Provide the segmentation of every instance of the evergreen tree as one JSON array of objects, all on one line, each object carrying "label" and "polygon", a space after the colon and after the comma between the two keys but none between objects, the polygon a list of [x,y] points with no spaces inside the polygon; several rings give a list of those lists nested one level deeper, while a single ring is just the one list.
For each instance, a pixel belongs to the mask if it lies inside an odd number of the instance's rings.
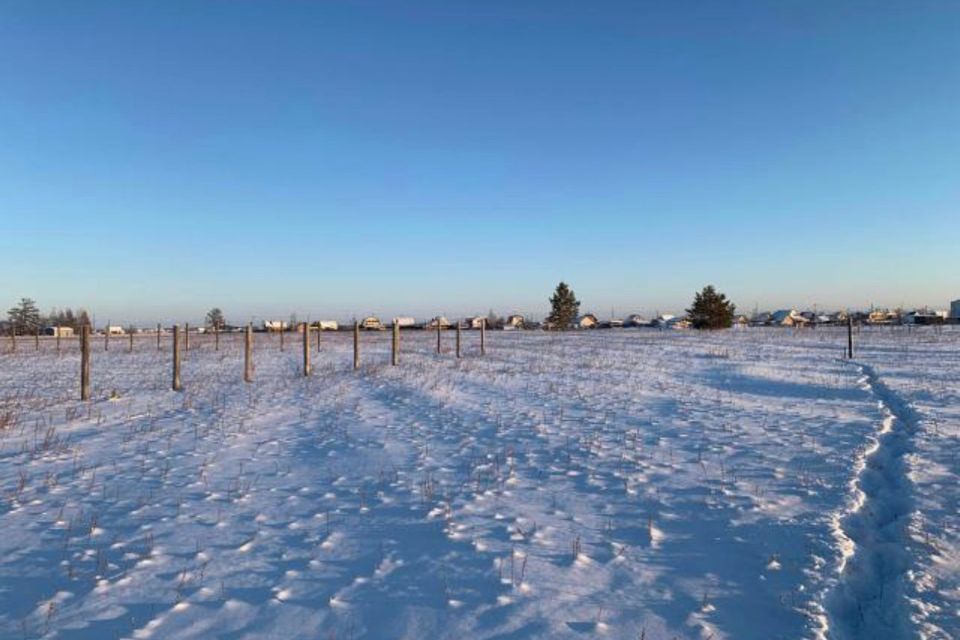
[{"label": "evergreen tree", "polygon": [[40,328],[41,320],[41,315],[34,301],[29,298],[21,298],[20,303],[16,306],[8,310],[8,318],[14,331],[18,334],[31,334]]},{"label": "evergreen tree", "polygon": [[695,329],[717,329],[728,328],[732,326],[736,306],[732,302],[727,300],[725,295],[717,292],[712,285],[708,285],[700,292],[696,294],[691,308],[687,310],[688,318]]},{"label": "evergreen tree", "polygon": [[223,312],[218,308],[212,308],[206,316],[206,322],[208,327],[222,330],[226,324]]},{"label": "evergreen tree", "polygon": [[550,300],[551,306],[551,312],[547,318],[547,322],[550,328],[554,330],[567,330],[571,328],[577,318],[579,311],[580,303],[576,298],[572,289],[570,289],[566,283],[560,282]]}]

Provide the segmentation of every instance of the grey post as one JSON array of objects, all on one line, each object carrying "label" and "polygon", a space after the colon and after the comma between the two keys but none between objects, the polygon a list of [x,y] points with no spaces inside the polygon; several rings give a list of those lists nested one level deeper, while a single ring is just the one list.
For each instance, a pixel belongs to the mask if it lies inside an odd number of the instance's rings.
[{"label": "grey post", "polygon": [[285,331],[284,330],[283,321],[280,321],[279,331],[280,337],[280,350],[283,351],[284,349],[284,335]]},{"label": "grey post", "polygon": [[306,377],[311,375],[310,350],[310,328],[308,323],[304,322],[302,325],[303,329],[303,375]]},{"label": "grey post", "polygon": [[189,323],[185,323],[184,334],[184,350],[189,352]]},{"label": "grey post", "polygon": [[110,321],[108,320],[105,328],[104,335],[104,350],[107,351],[109,350],[110,326]]},{"label": "grey post", "polygon": [[219,351],[219,323],[214,321],[214,325],[215,345],[215,351]]},{"label": "grey post", "polygon": [[59,356],[61,349],[61,326],[57,324],[56,331],[56,348]]},{"label": "grey post", "polygon": [[486,318],[481,319],[480,338],[480,352],[481,356],[485,355],[485,338],[486,322]]},{"label": "grey post", "polygon": [[848,314],[848,321],[847,325],[848,331],[848,358],[851,359],[854,357],[853,347],[852,328],[853,325],[852,320],[852,316]]},{"label": "grey post", "polygon": [[130,331],[129,336],[129,341],[128,352],[132,353],[134,349],[134,336],[133,331]]},{"label": "grey post", "polygon": [[399,362],[399,343],[400,339],[399,330],[399,323],[397,318],[394,317],[392,331],[392,340],[391,363],[393,366],[397,366]]},{"label": "grey post", "polygon": [[180,391],[182,387],[180,375],[181,358],[180,345],[180,329],[179,325],[174,325],[173,330],[173,361],[172,390],[176,391]]},{"label": "grey post", "polygon": [[461,358],[461,327],[462,321],[458,319],[456,330],[456,358],[459,359]]},{"label": "grey post", "polygon": [[359,321],[355,321],[354,332],[354,361],[353,359],[354,370],[359,369],[360,363],[359,336],[360,338],[360,325]]},{"label": "grey post", "polygon": [[252,324],[248,323],[245,331],[244,354],[244,382],[251,383],[253,379],[252,343],[253,338],[252,331]]},{"label": "grey post", "polygon": [[439,316],[436,321],[436,330],[437,334],[436,337],[436,354],[442,354],[441,345],[441,329],[440,327]]},{"label": "grey post", "polygon": [[89,400],[90,394],[90,326],[84,323],[81,327],[81,401]]},{"label": "grey post", "polygon": [[319,321],[318,321],[316,330],[317,334],[316,339],[316,350],[319,354],[321,350],[321,333],[322,329]]},{"label": "grey post", "polygon": [[157,333],[156,337],[157,347],[157,351],[161,351],[161,332],[162,328],[160,323],[157,323]]},{"label": "grey post", "polygon": [[39,326],[38,326],[35,333],[35,351],[39,351],[40,345],[40,330]]}]

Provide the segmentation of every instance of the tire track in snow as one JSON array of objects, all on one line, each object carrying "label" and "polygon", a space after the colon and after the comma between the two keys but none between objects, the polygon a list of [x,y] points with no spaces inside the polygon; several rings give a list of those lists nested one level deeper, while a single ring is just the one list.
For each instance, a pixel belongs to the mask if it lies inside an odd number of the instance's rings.
[{"label": "tire track in snow", "polygon": [[851,485],[854,495],[849,509],[835,517],[835,532],[840,542],[841,559],[839,569],[839,581],[827,596],[826,605],[830,621],[827,637],[849,640],[880,638],[894,639],[915,637],[904,587],[912,561],[908,527],[914,507],[906,457],[913,449],[912,438],[920,421],[912,408],[885,385],[871,366],[859,363],[860,384],[876,401],[883,418],[875,440],[857,460]]}]

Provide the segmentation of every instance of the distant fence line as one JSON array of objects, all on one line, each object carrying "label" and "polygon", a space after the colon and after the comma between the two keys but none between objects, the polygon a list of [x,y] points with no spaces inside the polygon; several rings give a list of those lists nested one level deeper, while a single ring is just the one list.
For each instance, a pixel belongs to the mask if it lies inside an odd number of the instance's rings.
[{"label": "distant fence line", "polygon": [[[172,371],[171,388],[175,391],[183,391],[181,372],[183,358],[181,349],[189,352],[189,323],[182,328],[177,324],[170,328],[172,351]],[[81,356],[80,373],[80,399],[85,401],[90,399],[92,344],[92,334],[90,325],[83,325],[76,337],[79,343]],[[311,358],[312,350],[311,339],[316,331],[316,352],[321,353],[321,336],[323,329],[305,322],[298,324],[296,332],[301,336],[302,377],[310,377],[313,372]],[[243,329],[243,381],[250,384],[254,378],[254,362],[253,355],[254,331],[251,323]],[[391,333],[391,348],[390,365],[400,366],[401,340],[400,324],[394,321]],[[353,370],[359,370],[361,363],[361,322],[355,322],[353,328]],[[462,323],[458,322],[455,327],[455,358],[462,359]],[[486,356],[486,321],[482,320],[479,329],[479,356]],[[443,353],[441,332],[448,329],[439,325],[430,330],[436,331],[436,351],[438,355]],[[220,330],[215,326],[211,332],[215,351],[220,351]],[[156,350],[162,351],[162,337],[164,329],[158,324],[156,334]],[[64,336],[58,329],[54,336],[57,354],[61,353],[61,340]],[[109,330],[104,332],[103,351],[109,351],[111,334]],[[134,352],[134,335],[131,331],[128,335],[128,352]],[[11,333],[11,352],[17,352],[17,336]],[[281,352],[285,349],[284,331],[279,331]],[[35,350],[40,350],[40,332],[34,336]],[[276,332],[266,331],[270,335]]]},{"label": "distant fence line", "polygon": [[[80,400],[90,400],[91,325],[83,325],[77,337],[80,344],[81,359],[80,374]],[[296,332],[301,335],[302,347],[302,375],[308,378],[312,373],[311,350],[311,335],[316,331],[316,352],[320,353],[323,328],[304,322],[298,324]],[[175,392],[183,389],[181,374],[182,359],[181,348],[181,328],[178,324],[171,327],[172,343],[172,378],[171,387]],[[253,348],[254,332],[251,322],[243,329],[244,353],[243,382],[252,383],[254,374]],[[391,332],[391,366],[400,365],[401,345],[401,324],[394,319]],[[361,362],[361,324],[358,320],[353,327],[353,370],[359,370]],[[854,324],[852,318],[847,317],[847,339],[844,352],[845,359],[854,359]],[[462,355],[462,320],[455,323],[455,358],[460,359]],[[486,356],[486,320],[482,319],[479,328],[479,356]],[[443,355],[441,333],[446,328],[438,324],[429,330],[436,330],[436,355]],[[57,354],[61,353],[61,340],[66,337],[61,327],[57,327],[54,336]],[[212,332],[215,352],[220,350],[220,328],[214,325]],[[156,350],[162,350],[162,336],[165,329],[158,323],[156,331]],[[189,322],[183,328],[183,349],[189,352]],[[109,352],[111,332],[108,328],[104,333],[104,350]],[[11,331],[10,337],[11,351],[17,352],[17,334]],[[284,351],[284,330],[274,331],[267,329],[267,334],[280,333],[280,350]],[[134,352],[134,332],[128,332],[128,352]],[[38,330],[34,336],[35,349],[39,351],[41,334]]]}]

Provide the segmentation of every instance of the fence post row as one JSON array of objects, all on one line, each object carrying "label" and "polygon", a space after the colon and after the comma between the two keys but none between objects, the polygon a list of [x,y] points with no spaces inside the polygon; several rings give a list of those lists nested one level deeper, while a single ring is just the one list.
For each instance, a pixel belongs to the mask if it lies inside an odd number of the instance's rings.
[{"label": "fence post row", "polygon": [[251,383],[253,379],[252,345],[252,324],[248,323],[245,331],[244,348],[244,383]]},{"label": "fence post row", "polygon": [[84,323],[81,327],[81,390],[80,397],[81,401],[85,401],[89,400],[90,394],[90,326]]},{"label": "fence post row", "polygon": [[180,374],[181,357],[180,348],[180,329],[179,325],[174,325],[173,330],[173,366],[172,389],[179,392],[182,388]]}]

